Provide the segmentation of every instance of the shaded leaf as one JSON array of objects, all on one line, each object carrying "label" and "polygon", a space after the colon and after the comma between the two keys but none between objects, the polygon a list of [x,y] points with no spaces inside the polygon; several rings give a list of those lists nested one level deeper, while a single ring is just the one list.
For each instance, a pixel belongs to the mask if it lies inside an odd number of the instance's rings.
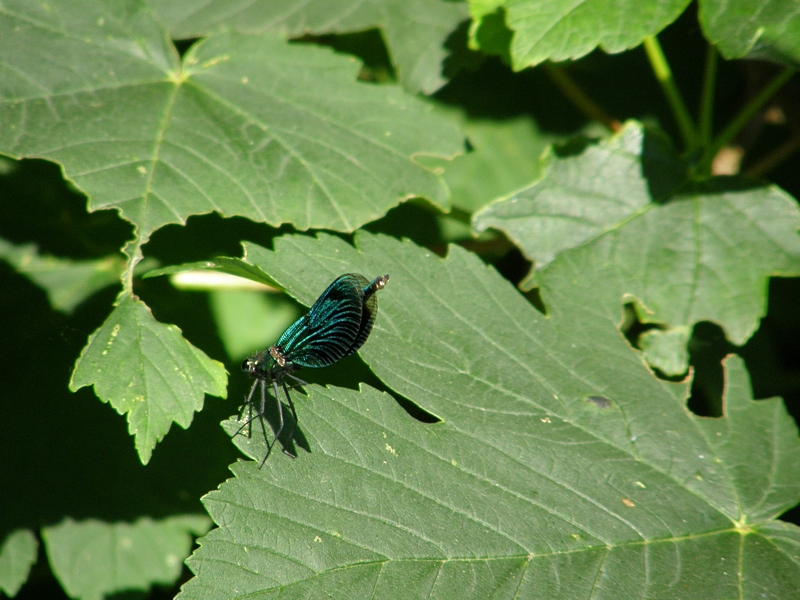
[{"label": "shaded leaf", "polygon": [[236,360],[240,360],[250,354],[267,347],[275,342],[287,327],[300,317],[295,306],[291,304],[282,295],[240,290],[217,290],[209,293],[210,306],[223,344],[229,357]]},{"label": "shaded leaf", "polygon": [[[391,397],[365,387],[358,391],[307,386],[309,397],[296,396],[300,427],[311,451],[293,460],[277,454],[260,470],[256,461],[233,464],[234,478],[203,500],[219,528],[207,535],[188,563],[197,576],[182,588],[181,598],[219,598],[252,595],[363,597],[586,597],[611,594],[622,597],[728,598],[758,587],[778,598],[800,585],[800,571],[781,567],[792,562],[791,541],[799,538],[793,526],[774,528],[771,518],[800,501],[800,445],[796,428],[780,402],[753,403],[741,393],[747,379],[740,359],[729,359],[728,408],[719,436],[685,408],[687,385],[657,381],[619,334],[613,321],[589,307],[562,302],[543,318],[512,286],[474,256],[455,246],[444,260],[408,242],[361,234],[354,247],[333,236],[277,238],[274,252],[248,245],[248,256],[302,302],[309,305],[325,282],[345,271],[390,273],[373,333],[359,353],[388,387],[441,418],[438,424],[423,424],[410,417]],[[260,461],[265,448],[261,435],[233,438],[245,453]],[[773,429],[737,430],[750,417],[775,420]],[[750,483],[745,475],[758,464],[767,476]],[[233,419],[224,425],[231,434],[242,425]],[[752,447],[756,462],[744,467]],[[605,398],[602,407],[586,398]]]},{"label": "shaded leaf", "polygon": [[31,568],[37,559],[38,542],[32,531],[25,529],[20,529],[12,532],[7,536],[0,547],[0,589],[7,597],[14,597],[27,579]]},{"label": "shaded leaf", "polygon": [[43,538],[52,570],[69,596],[83,600],[100,600],[108,595],[129,590],[149,590],[152,586],[173,584],[179,577],[184,559],[188,554],[192,544],[192,537],[204,534],[211,527],[208,518],[200,515],[182,515],[157,521],[144,517],[133,523],[110,523],[94,520],[78,522],[68,519],[58,525],[43,528]]},{"label": "shaded leaf", "polygon": [[[513,68],[519,70],[548,60],[559,61],[580,58],[598,47],[609,53],[616,53],[638,46],[645,37],[655,35],[678,18],[689,3],[687,0],[665,0],[644,5],[634,0],[616,0],[610,3],[599,0],[593,0],[577,3],[566,0],[508,0],[470,0],[472,19],[491,17],[498,8],[504,8],[506,26],[514,32],[511,42],[510,52]],[[482,36],[477,35],[479,28],[473,27],[473,44],[480,45]],[[490,51],[497,52],[495,37],[490,37]]]},{"label": "shaded leaf", "polygon": [[215,31],[231,29],[238,32],[259,33],[266,31],[277,31],[288,37],[344,33],[380,28],[403,83],[410,90],[431,94],[447,82],[442,73],[442,64],[447,55],[445,42],[460,22],[468,19],[467,8],[463,3],[429,0],[321,0],[299,3],[289,0],[215,0],[200,4],[192,1],[156,0],[150,2],[175,38],[188,38],[201,37]]},{"label": "shaded leaf", "polygon": [[119,414],[127,414],[129,433],[135,436],[135,445],[142,463],[147,464],[155,446],[168,432],[173,421],[185,429],[191,423],[194,412],[202,409],[205,393],[225,398],[227,375],[222,364],[210,358],[183,338],[177,326],[161,324],[154,319],[149,309],[139,300],[124,294],[118,298],[116,307],[101,327],[91,335],[75,366],[69,386],[72,392],[91,384],[100,400],[111,404]]},{"label": "shaded leaf", "polygon": [[465,122],[463,128],[474,150],[467,154],[458,157],[445,167],[445,178],[451,191],[451,201],[454,206],[471,214],[497,198],[513,192],[536,179],[539,174],[539,159],[550,139],[541,133],[533,120],[526,117],[518,117],[504,121],[475,120]]},{"label": "shaded leaf", "polygon": [[57,310],[69,313],[78,305],[96,292],[110,285],[117,283],[124,269],[124,261],[119,257],[108,257],[96,260],[71,260],[40,254],[35,244],[15,245],[0,239],[0,256],[10,263],[16,270],[30,279],[47,292],[51,306]]}]

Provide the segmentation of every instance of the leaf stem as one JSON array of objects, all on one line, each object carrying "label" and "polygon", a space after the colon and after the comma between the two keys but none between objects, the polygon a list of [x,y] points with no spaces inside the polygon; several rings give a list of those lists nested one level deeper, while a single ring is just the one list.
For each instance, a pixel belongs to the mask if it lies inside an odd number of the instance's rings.
[{"label": "leaf stem", "polygon": [[707,49],[704,78],[699,117],[699,132],[700,138],[699,143],[702,148],[708,148],[712,143],[713,110],[718,59],[718,54],[714,45],[709,44]]},{"label": "leaf stem", "polygon": [[558,65],[551,63],[545,63],[544,66],[546,72],[565,97],[589,118],[601,122],[610,132],[618,132],[621,128],[621,124],[619,120],[615,119],[607,113],[582,90],[567,73],[563,68]]},{"label": "leaf stem", "polygon": [[655,36],[649,36],[644,39],[643,45],[655,75],[663,90],[672,109],[682,135],[687,151],[696,148],[697,133],[693,121],[677,87],[669,65],[658,41]]},{"label": "leaf stem", "polygon": [[713,144],[706,151],[703,162],[703,166],[710,165],[716,155],[721,149],[730,144],[744,127],[794,74],[794,69],[787,67],[776,76],[766,87],[743,108],[717,137]]}]

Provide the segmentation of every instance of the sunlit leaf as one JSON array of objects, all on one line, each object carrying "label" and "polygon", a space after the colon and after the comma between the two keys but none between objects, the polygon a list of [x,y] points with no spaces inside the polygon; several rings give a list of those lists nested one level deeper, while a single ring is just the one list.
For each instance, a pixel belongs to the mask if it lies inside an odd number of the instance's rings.
[{"label": "sunlit leaf", "polygon": [[396,65],[400,79],[411,91],[433,92],[446,83],[442,64],[448,54],[444,44],[460,22],[467,19],[467,9],[463,3],[438,0],[320,0],[299,3],[292,0],[217,0],[200,3],[190,0],[151,0],[151,4],[167,25],[172,36],[178,38],[202,37],[212,32],[228,29],[250,33],[277,31],[288,37],[300,37],[307,34],[319,35],[354,32],[375,28],[381,29],[391,57]]},{"label": "sunlit leaf", "polygon": [[[355,248],[332,236],[290,236],[277,239],[274,252],[248,245],[248,257],[305,304],[312,302],[322,285],[340,272],[389,273],[392,277],[381,295],[375,329],[360,354],[387,386],[441,419],[441,423],[420,423],[403,410],[392,397],[364,387],[359,391],[307,385],[308,397],[296,396],[300,428],[309,448],[294,460],[278,453],[258,469],[265,448],[262,435],[236,435],[233,440],[255,461],[233,464],[234,477],[204,499],[217,528],[204,538],[189,563],[196,577],[183,587],[181,598],[222,598],[260,594],[293,597],[588,597],[602,593],[632,597],[728,598],[759,588],[778,598],[800,585],[800,571],[790,569],[799,529],[773,520],[800,499],[800,443],[794,423],[779,400],[752,402],[742,360],[729,357],[725,417],[713,422],[695,416],[685,408],[687,385],[657,381],[619,334],[615,323],[585,306],[561,302],[544,318],[509,284],[476,257],[454,246],[444,260],[415,245],[380,236],[357,235]],[[242,429],[235,418],[224,425],[231,435]]]},{"label": "sunlit leaf", "polygon": [[[717,178],[700,185],[680,187],[680,170],[657,139],[652,141],[645,129],[630,123],[619,135],[600,145],[589,145],[579,156],[550,156],[543,179],[508,199],[495,203],[476,215],[473,222],[478,231],[490,226],[504,231],[542,271],[536,280],[560,294],[568,280],[580,299],[618,319],[622,298],[631,298],[639,305],[641,321],[664,323],[674,328],[691,326],[704,319],[720,324],[733,344],[742,344],[752,335],[766,311],[766,284],[768,276],[800,274],[800,212],[795,201],[779,189],[730,178]],[[553,272],[547,267],[556,255],[569,249],[580,249]],[[685,350],[682,359],[675,353],[669,358],[679,373],[686,371]]]},{"label": "sunlit leaf", "polygon": [[348,231],[379,217],[402,200],[419,195],[444,208],[448,194],[436,175],[416,164],[417,155],[453,156],[461,151],[463,139],[452,122],[431,114],[431,107],[396,87],[357,83],[358,62],[317,46],[290,44],[275,34],[253,35],[222,33],[195,44],[180,62],[162,27],[142,4],[133,0],[112,5],[96,0],[57,4],[47,8],[20,0],[5,3],[0,15],[0,65],[8,75],[0,80],[0,151],[15,157],[38,155],[63,164],[67,176],[90,197],[90,209],[116,208],[136,226],[140,242],[166,223],[183,223],[188,216],[215,211],[225,216],[239,215],[274,225],[288,222],[301,229],[316,227]]},{"label": "sunlit leaf", "polygon": [[136,448],[142,462],[147,464],[155,446],[166,434],[174,421],[186,429],[191,422],[194,412],[201,410],[206,393],[225,398],[227,375],[222,364],[211,359],[187,341],[176,326],[159,323],[141,301],[123,294],[119,297],[116,307],[102,326],[92,334],[75,366],[70,383],[72,392],[91,384],[100,399],[111,404],[118,413],[127,415],[129,433],[135,437]]}]

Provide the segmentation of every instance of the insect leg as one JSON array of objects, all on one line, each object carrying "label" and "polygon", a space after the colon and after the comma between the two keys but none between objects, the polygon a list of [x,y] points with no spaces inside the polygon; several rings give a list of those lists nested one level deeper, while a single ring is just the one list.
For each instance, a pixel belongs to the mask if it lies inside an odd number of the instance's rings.
[{"label": "insect leg", "polygon": [[235,433],[234,436],[240,434],[245,427],[248,427],[248,439],[251,435],[251,425],[253,418],[253,405],[252,400],[256,387],[260,383],[257,379],[253,384],[245,402],[242,406],[238,419],[241,423],[246,407],[249,411],[248,418]]},{"label": "insect leg", "polygon": [[302,380],[295,376],[288,373],[284,375],[294,380],[295,384],[290,386],[290,387],[301,386],[309,385],[307,381]]}]

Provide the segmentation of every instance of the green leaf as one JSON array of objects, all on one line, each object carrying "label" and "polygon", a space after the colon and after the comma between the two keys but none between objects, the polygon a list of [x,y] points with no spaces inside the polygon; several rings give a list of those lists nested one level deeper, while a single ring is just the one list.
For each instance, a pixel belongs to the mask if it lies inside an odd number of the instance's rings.
[{"label": "green leaf", "polygon": [[75,366],[69,386],[73,392],[85,386],[93,385],[96,394],[102,401],[110,403],[119,414],[127,414],[129,433],[135,436],[136,449],[143,464],[149,462],[154,447],[168,432],[173,421],[185,429],[191,423],[194,412],[202,409],[205,393],[225,398],[227,374],[223,365],[207,356],[182,337],[180,329],[173,325],[165,325],[156,321],[148,308],[140,301],[123,293],[118,299],[116,307],[101,327],[91,335]]},{"label": "green leaf", "polygon": [[677,376],[685,373],[689,362],[688,343],[692,333],[691,328],[684,326],[666,330],[654,329],[644,332],[639,339],[639,343],[648,364],[658,369],[667,376]]},{"label": "green leaf", "polygon": [[204,270],[220,272],[250,280],[262,284],[275,287],[275,282],[259,268],[250,264],[245,260],[233,257],[216,257],[216,259],[169,266],[148,271],[144,276],[146,278],[169,275],[196,270]]},{"label": "green leaf", "polygon": [[[618,0],[612,3],[596,0],[577,3],[566,0],[506,0],[502,2],[491,0],[470,0],[473,17],[492,18],[496,8],[504,8],[507,27],[514,32],[510,50],[513,69],[518,70],[549,60],[560,61],[582,57],[598,47],[609,53],[616,53],[638,46],[645,37],[654,35],[673,22],[690,3],[686,0],[664,0],[643,5],[635,0]],[[473,27],[472,43],[480,47],[479,28]],[[496,52],[496,40],[492,36],[490,51]]]},{"label": "green leaf", "polygon": [[229,29],[240,32],[253,33],[277,31],[288,37],[344,33],[380,28],[401,80],[410,91],[434,92],[447,82],[442,73],[442,64],[448,54],[444,43],[460,22],[468,18],[466,4],[439,0],[383,0],[379,1],[347,0],[321,0],[299,3],[292,0],[214,0],[200,4],[190,0],[152,0],[150,4],[168,27],[172,36],[176,38],[202,37],[212,32]]},{"label": "green leaf", "polygon": [[506,24],[502,0],[474,0],[470,3],[470,12],[473,20],[470,26],[470,32],[469,47],[489,55],[499,55],[505,64],[511,64],[510,50],[513,33]]},{"label": "green leaf", "polygon": [[[285,302],[285,298],[249,290],[233,290],[220,289],[212,290],[209,297],[211,306],[221,339],[228,355],[237,360],[274,342],[287,327],[300,316],[294,306]],[[176,274],[194,270],[211,271],[242,278],[278,289],[281,285],[276,282],[260,268],[247,262],[247,247],[245,246],[243,259],[228,257],[217,257],[213,260],[169,266],[148,272],[144,277],[151,277]]]},{"label": "green leaf", "polygon": [[[755,401],[751,400],[751,386],[743,360],[730,355],[725,361],[726,373],[726,394],[723,408],[725,418],[717,419],[694,417],[697,426],[701,429],[736,490],[740,514],[736,524],[741,527],[773,519],[785,511],[785,501],[787,497],[775,483],[800,471],[800,454],[798,450],[797,427],[791,418],[787,419],[786,409],[781,398]],[[771,465],[769,470],[764,470],[763,465]],[[793,560],[800,562],[796,555]]]},{"label": "green leaf", "polygon": [[800,64],[800,16],[794,3],[772,0],[703,0],[699,5],[699,20],[709,41],[716,46],[725,58],[730,59],[745,57],[779,62],[796,67]]},{"label": "green leaf", "polygon": [[[347,232],[379,217],[398,202],[416,195],[447,208],[447,191],[437,176],[416,164],[417,155],[453,156],[461,151],[463,139],[452,122],[432,114],[430,106],[392,86],[381,86],[356,82],[358,63],[325,48],[287,43],[275,35],[218,34],[194,45],[180,62],[165,33],[143,4],[134,0],[113,4],[92,0],[42,7],[19,0],[0,9],[0,65],[9,75],[0,80],[0,151],[15,157],[38,155],[63,164],[66,175],[91,197],[90,210],[116,208],[137,227],[138,244],[145,242],[153,231],[169,223],[184,223],[188,216],[215,211],[225,216],[239,215],[274,225],[288,222],[300,229],[319,227]],[[57,63],[42,57],[58,56]]]},{"label": "green leaf", "polygon": [[454,207],[472,213],[485,206],[491,201],[531,183],[539,174],[539,159],[550,139],[541,133],[533,120],[528,117],[518,117],[504,121],[465,121],[463,128],[474,150],[467,154],[457,157],[445,167],[445,179],[451,191],[451,201]]},{"label": "green leaf", "polygon": [[67,593],[73,598],[84,600],[100,600],[107,595],[129,590],[149,590],[152,586],[173,584],[181,574],[182,564],[192,545],[192,536],[202,535],[209,530],[210,523],[207,517],[196,515],[181,515],[157,521],[149,518],[142,518],[133,523],[110,523],[94,520],[79,522],[68,519],[58,525],[44,528],[42,532],[51,568]]},{"label": "green leaf", "polygon": [[686,180],[663,137],[634,123],[627,123],[620,133],[597,145],[587,144],[582,153],[573,156],[574,149],[571,145],[563,150],[550,149],[543,159],[541,180],[507,198],[491,204],[473,217],[473,227],[480,232],[492,227],[503,231],[535,264],[535,268],[542,269],[562,251],[579,246],[614,229],[650,204],[653,199],[661,200]]},{"label": "green leaf", "polygon": [[[800,584],[800,570],[785,568],[795,560],[798,529],[771,521],[800,500],[800,443],[795,426],[780,402],[751,403],[741,360],[729,359],[726,416],[711,426],[685,409],[688,386],[656,380],[606,316],[579,304],[548,305],[548,317],[541,316],[511,285],[473,255],[453,245],[445,260],[411,243],[359,233],[354,248],[335,236],[277,238],[274,252],[249,245],[247,256],[307,305],[332,278],[345,271],[390,274],[373,333],[359,353],[389,388],[442,419],[434,424],[417,422],[388,395],[363,386],[360,391],[307,386],[308,397],[296,396],[300,429],[310,451],[293,460],[277,452],[260,470],[256,461],[233,464],[234,478],[204,498],[205,505],[219,527],[204,538],[188,564],[197,576],[183,587],[180,597],[209,599],[251,595],[298,597],[576,597],[730,598],[757,588],[775,597],[791,596]],[[251,438],[238,434],[233,441],[258,461],[265,450],[262,436],[254,431]],[[231,434],[242,425],[233,419],[224,425]],[[568,298],[575,293],[567,282],[561,292]],[[745,427],[752,419],[772,427]]]},{"label": "green leaf", "polygon": [[223,344],[229,357],[240,360],[247,355],[267,347],[275,342],[286,328],[300,316],[295,305],[291,304],[282,295],[242,290],[217,290],[209,293],[210,306]]},{"label": "green leaf", "polygon": [[[767,277],[800,273],[800,212],[795,201],[778,189],[725,178],[714,179],[702,186],[684,187],[677,193],[680,171],[657,141],[650,141],[648,131],[630,124],[621,133],[600,146],[588,146],[581,155],[561,158],[551,154],[543,179],[524,191],[488,207],[473,219],[476,230],[494,226],[506,233],[539,268],[547,266],[557,254],[575,248],[556,275],[546,268],[536,279],[545,287],[561,289],[570,282],[582,301],[601,308],[611,318],[618,319],[621,299],[627,297],[638,302],[642,321],[666,324],[673,328],[690,327],[702,319],[719,323],[734,344],[742,344],[753,334],[766,310]],[[686,363],[676,367],[677,354],[669,358],[678,373],[685,371]]]},{"label": "green leaf", "polygon": [[0,257],[6,260],[19,272],[23,274],[46,291],[51,305],[54,309],[67,313],[72,312],[76,306],[99,290],[116,283],[124,270],[124,261],[119,257],[108,257],[96,260],[70,260],[40,254],[35,244],[15,245],[0,238]]},{"label": "green leaf", "polygon": [[32,531],[25,529],[20,529],[12,532],[6,537],[0,549],[0,589],[7,597],[14,597],[28,578],[30,570],[37,559],[38,542]]}]

